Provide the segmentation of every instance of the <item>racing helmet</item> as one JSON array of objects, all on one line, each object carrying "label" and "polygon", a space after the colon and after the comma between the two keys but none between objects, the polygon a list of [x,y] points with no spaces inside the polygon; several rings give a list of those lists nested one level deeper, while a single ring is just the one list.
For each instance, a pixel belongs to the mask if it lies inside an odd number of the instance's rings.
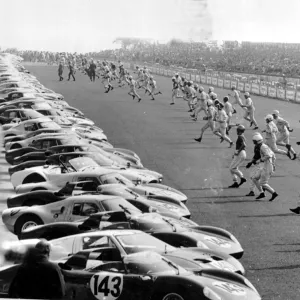
[{"label": "racing helmet", "polygon": [[208,99],[210,100],[207,100],[207,106],[212,106],[214,104],[212,100]]},{"label": "racing helmet", "polygon": [[259,133],[255,133],[252,138],[253,142],[257,143],[261,143],[263,140],[263,138],[261,134]]},{"label": "racing helmet", "polygon": [[273,121],[274,118],[273,117],[271,114],[268,114],[265,118],[265,120],[270,122]]},{"label": "racing helmet", "polygon": [[250,96],[249,92],[245,92],[244,96],[246,99],[250,97]]},{"label": "racing helmet", "polygon": [[240,124],[237,128],[237,133],[244,133],[245,131],[245,126],[241,125]]},{"label": "racing helmet", "polygon": [[217,98],[217,94],[216,93],[212,93],[211,92],[210,97],[212,100],[216,100]]}]

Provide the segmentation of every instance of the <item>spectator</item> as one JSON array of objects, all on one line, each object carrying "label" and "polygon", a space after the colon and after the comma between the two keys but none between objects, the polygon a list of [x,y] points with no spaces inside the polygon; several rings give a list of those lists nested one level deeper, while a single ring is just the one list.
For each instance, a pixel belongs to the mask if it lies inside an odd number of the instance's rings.
[{"label": "spectator", "polygon": [[26,254],[23,262],[20,266],[14,279],[10,286],[9,293],[9,298],[41,299],[62,299],[65,293],[65,283],[60,268],[55,264],[49,261],[50,249],[50,245],[46,240],[41,240],[36,246],[35,248],[30,248]]}]

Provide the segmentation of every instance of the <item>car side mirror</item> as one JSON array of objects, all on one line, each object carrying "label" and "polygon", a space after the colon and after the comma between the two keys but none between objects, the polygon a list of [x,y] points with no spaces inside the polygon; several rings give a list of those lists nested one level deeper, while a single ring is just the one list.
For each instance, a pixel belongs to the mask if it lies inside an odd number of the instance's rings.
[{"label": "car side mirror", "polygon": [[63,214],[65,210],[65,209],[64,205],[62,208],[61,206],[60,213]]}]

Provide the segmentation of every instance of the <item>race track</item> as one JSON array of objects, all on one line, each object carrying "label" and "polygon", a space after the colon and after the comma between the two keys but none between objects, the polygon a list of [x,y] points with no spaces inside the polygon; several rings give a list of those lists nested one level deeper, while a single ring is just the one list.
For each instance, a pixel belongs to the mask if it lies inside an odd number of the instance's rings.
[{"label": "race track", "polygon": [[[225,188],[233,183],[228,168],[233,152],[225,141],[221,144],[218,138],[207,130],[201,144],[194,141],[205,121],[193,122],[189,116],[187,105],[182,99],[178,99],[176,105],[170,107],[171,82],[169,78],[155,76],[163,95],[153,101],[141,91],[142,101],[138,103],[127,95],[127,88],[118,88],[106,95],[100,81],[91,84],[86,76],[76,73],[77,81],[58,82],[56,67],[38,67],[27,67],[45,86],[63,95],[69,104],[83,111],[87,117],[95,121],[98,126],[102,128],[114,146],[127,148],[134,151],[140,156],[145,167],[158,171],[164,175],[164,183],[180,190],[189,196],[188,206],[191,211],[193,220],[199,223],[222,227],[233,233],[241,243],[245,250],[244,256],[241,260],[247,271],[247,276],[258,290],[264,300],[293,300],[300,299],[300,288],[297,280],[300,268],[299,251],[300,253],[299,217],[289,212],[289,208],[296,206],[299,196],[299,160],[291,161],[286,157],[277,155],[277,170],[270,182],[280,195],[273,203],[267,200],[259,201],[243,196],[249,192],[248,182],[238,189]],[[253,96],[256,107],[256,117],[260,126],[264,129],[264,116],[276,109],[289,121],[293,130],[291,141],[297,152],[296,141],[300,140],[299,105]],[[253,158],[253,144],[251,139],[253,130],[247,129],[246,134],[248,140],[247,157]],[[221,99],[230,91],[216,88],[219,98]],[[242,123],[248,128],[248,124],[243,122],[241,109],[238,108],[238,116],[237,123]],[[2,167],[1,172],[1,180],[8,180]],[[235,142],[236,136],[234,128],[230,134]],[[0,210],[5,209],[5,199],[2,200]],[[248,179],[248,170],[242,169]]]}]

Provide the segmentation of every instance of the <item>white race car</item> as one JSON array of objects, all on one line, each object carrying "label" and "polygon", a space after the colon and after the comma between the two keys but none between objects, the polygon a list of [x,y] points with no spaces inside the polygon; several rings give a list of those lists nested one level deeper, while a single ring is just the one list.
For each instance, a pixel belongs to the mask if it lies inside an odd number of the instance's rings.
[{"label": "white race car", "polygon": [[59,201],[41,206],[21,207],[6,209],[2,212],[2,218],[3,222],[9,231],[18,235],[23,231],[29,227],[48,223],[66,221],[71,222],[82,219],[95,213],[103,211],[123,211],[123,207],[137,213],[141,212],[137,208],[128,202],[123,198],[114,196],[104,195],[82,195],[78,196],[67,197],[65,200]]},{"label": "white race car", "polygon": [[77,177],[85,177],[87,181],[91,177],[99,177],[108,173],[114,172],[119,173],[134,183],[156,183],[161,182],[163,178],[162,174],[145,169],[129,169],[117,167],[113,167],[107,168],[99,166],[94,160],[88,157],[80,157],[80,153],[65,153],[51,156],[51,160],[58,165],[47,165],[29,168],[12,174],[11,178],[11,182],[14,187],[30,183],[34,183],[49,182],[49,186],[53,188],[46,188],[50,190],[56,190],[64,186],[67,182],[78,181]]}]

